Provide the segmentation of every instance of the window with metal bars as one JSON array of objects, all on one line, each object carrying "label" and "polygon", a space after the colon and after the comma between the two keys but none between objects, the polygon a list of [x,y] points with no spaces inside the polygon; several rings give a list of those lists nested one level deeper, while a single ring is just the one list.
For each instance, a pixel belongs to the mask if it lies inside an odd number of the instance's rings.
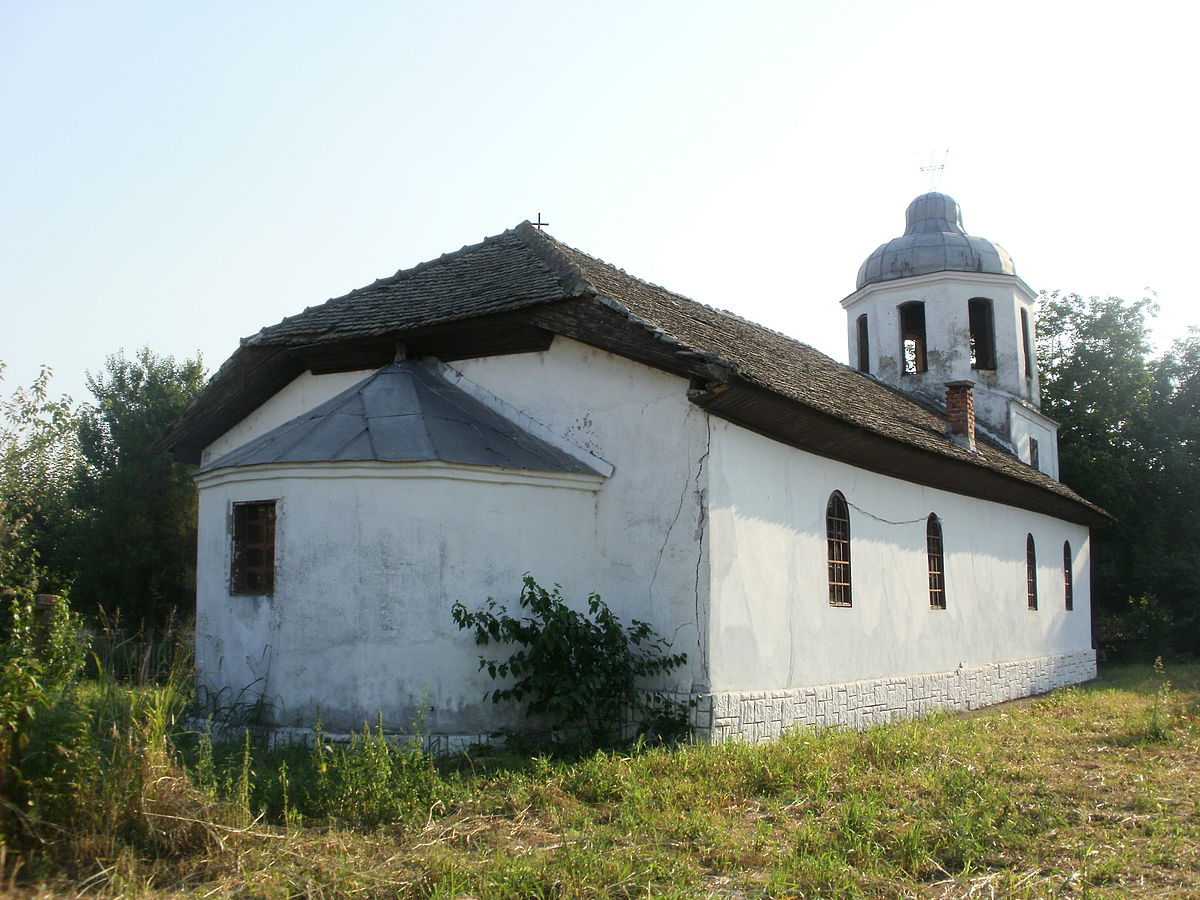
[{"label": "window with metal bars", "polygon": [[1064,542],[1063,549],[1064,583],[1065,609],[1069,611],[1073,610],[1073,569],[1071,548],[1069,542]]},{"label": "window with metal bars", "polygon": [[1033,610],[1038,610],[1037,573],[1037,569],[1035,543],[1032,534],[1027,534],[1026,551],[1026,572],[1028,609]]},{"label": "window with metal bars", "polygon": [[828,500],[826,517],[829,597],[829,604],[836,606],[851,606],[851,580],[850,527],[848,506],[844,497],[839,491],[834,491]]},{"label": "window with metal bars", "polygon": [[275,561],[275,501],[256,501],[258,502],[235,503],[233,507],[233,541],[230,589],[233,595],[268,595],[273,593]]},{"label": "window with metal bars", "polygon": [[943,548],[943,536],[940,521],[935,514],[930,514],[927,520],[927,552],[930,607],[936,609],[946,609],[945,571]]}]

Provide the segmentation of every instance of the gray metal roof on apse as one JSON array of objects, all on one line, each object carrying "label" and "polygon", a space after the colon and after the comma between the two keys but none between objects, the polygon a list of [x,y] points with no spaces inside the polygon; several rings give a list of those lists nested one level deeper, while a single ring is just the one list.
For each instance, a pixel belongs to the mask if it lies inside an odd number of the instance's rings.
[{"label": "gray metal roof on apse", "polygon": [[857,278],[857,290],[869,284],[943,271],[957,271],[1015,275],[1015,267],[1011,258],[1004,248],[984,238],[966,234],[962,224],[961,208],[949,195],[933,192],[917,197],[906,210],[906,228],[904,234],[878,247],[861,266]]},{"label": "gray metal roof on apse", "polygon": [[200,468],[197,474],[221,468],[303,462],[365,461],[415,462],[429,460],[513,469],[596,474],[591,468],[563,451],[535,437],[418,362],[407,360],[390,364],[339,395]]}]

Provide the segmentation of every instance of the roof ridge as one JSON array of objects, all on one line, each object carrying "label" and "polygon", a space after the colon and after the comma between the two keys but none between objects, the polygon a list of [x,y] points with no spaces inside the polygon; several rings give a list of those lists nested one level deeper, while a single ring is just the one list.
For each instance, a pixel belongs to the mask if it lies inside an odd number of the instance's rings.
[{"label": "roof ridge", "polygon": [[[665,286],[647,280],[601,258],[569,245],[549,234],[534,229],[534,233],[541,235],[544,239],[556,245],[555,250],[561,247],[570,252],[575,253],[610,269],[624,277],[650,288],[670,295],[675,298],[787,339],[792,342],[813,349],[812,345],[786,333],[740,315],[723,307],[715,306],[685,295]],[[570,264],[577,267],[575,263]]]},{"label": "roof ridge", "polygon": [[399,269],[391,275],[375,279],[372,283],[353,289],[346,293],[306,307],[298,313],[285,317],[278,322],[261,328],[255,333],[240,340],[241,345],[256,343],[261,336],[275,329],[279,326],[297,319],[315,310],[350,301],[381,286],[395,281],[401,277],[424,271],[446,262],[462,254],[471,252],[499,242],[502,238],[518,235],[522,225],[528,225],[534,230],[527,220],[514,227],[495,235],[487,236],[477,243],[464,245],[457,250],[445,252],[434,258],[421,261],[409,267]]},{"label": "roof ridge", "polygon": [[516,226],[495,235],[487,236],[477,243],[464,245],[456,250],[444,252],[437,257],[419,262],[407,268],[398,269],[395,273],[385,278],[378,279],[371,285],[356,289],[351,294],[364,291],[375,285],[392,280],[400,276],[424,270],[461,254],[479,249],[489,244],[494,243],[505,237],[516,233],[521,226]]},{"label": "roof ridge", "polygon": [[[630,273],[623,268],[568,244],[556,238],[552,234],[535,230],[535,232],[551,243],[556,251],[560,253],[564,250],[577,254],[591,261],[610,269],[624,277],[656,290],[663,291],[681,299],[703,306],[707,305],[693,299],[664,286],[646,280]],[[578,264],[571,262],[570,264],[578,269]]]},{"label": "roof ridge", "polygon": [[552,236],[536,227],[529,220],[525,220],[510,230],[526,245],[539,261],[546,265],[559,280],[563,287],[565,296],[580,296],[595,295],[601,293],[589,280],[578,265],[563,254],[561,248],[566,246]]}]

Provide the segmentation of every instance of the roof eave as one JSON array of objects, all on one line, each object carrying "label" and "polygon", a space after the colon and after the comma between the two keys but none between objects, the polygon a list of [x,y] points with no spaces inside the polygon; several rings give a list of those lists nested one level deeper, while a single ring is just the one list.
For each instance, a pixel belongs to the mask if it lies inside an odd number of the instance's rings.
[{"label": "roof eave", "polygon": [[845,421],[737,378],[715,390],[693,390],[688,398],[710,414],[799,449],[888,476],[968,496],[999,502],[1095,528],[1113,520],[1105,511],[1077,497],[1064,494],[969,461],[944,456]]},{"label": "roof eave", "polygon": [[243,344],[225,363],[159,446],[178,461],[199,464],[203,449],[306,370],[320,374],[378,368],[393,362],[398,344],[405,344],[407,355],[414,357],[429,356],[448,361],[547,349],[554,335],[526,319],[524,310],[438,324],[434,326],[364,335],[353,335],[339,340],[293,345]]}]

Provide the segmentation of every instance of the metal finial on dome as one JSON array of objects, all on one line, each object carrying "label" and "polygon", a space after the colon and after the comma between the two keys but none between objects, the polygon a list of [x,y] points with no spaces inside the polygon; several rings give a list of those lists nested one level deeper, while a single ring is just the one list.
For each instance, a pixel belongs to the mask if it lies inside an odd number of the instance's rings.
[{"label": "metal finial on dome", "polygon": [[1010,275],[1016,275],[1012,259],[1004,248],[984,238],[966,234],[963,227],[960,207],[954,199],[942,193],[930,192],[918,197],[910,203],[906,211],[906,228],[904,234],[878,247],[859,269],[856,288],[862,288],[870,284],[937,272],[955,271]]}]

